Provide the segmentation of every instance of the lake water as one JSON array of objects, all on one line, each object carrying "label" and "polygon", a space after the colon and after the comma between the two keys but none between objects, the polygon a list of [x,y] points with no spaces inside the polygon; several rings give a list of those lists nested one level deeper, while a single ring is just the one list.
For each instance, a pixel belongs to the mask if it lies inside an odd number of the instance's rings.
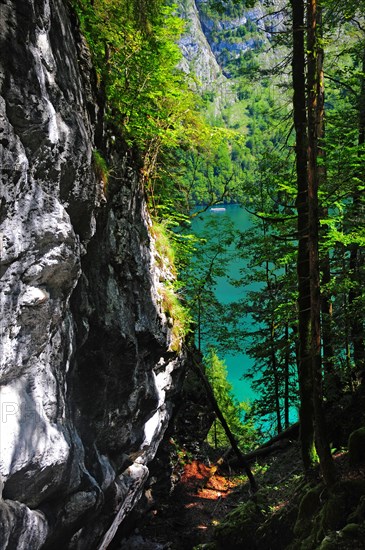
[{"label": "lake water", "polygon": [[[224,210],[215,211],[211,209],[193,219],[192,226],[193,232],[199,236],[205,230],[209,230],[208,224],[209,220],[215,219],[218,227],[222,226],[221,236],[217,238],[223,239],[225,220],[230,220],[235,230],[243,232],[253,227],[253,221],[251,215],[243,208],[238,205],[226,205]],[[224,360],[228,371],[228,380],[232,385],[234,394],[238,401],[251,402],[255,397],[255,393],[251,387],[250,381],[243,379],[243,375],[254,366],[254,361],[245,352],[243,343],[241,353],[219,354],[220,359]],[[242,278],[241,269],[247,267],[246,260],[232,254],[232,259],[225,264],[227,277],[218,278],[215,293],[217,298],[221,303],[226,304],[240,300],[245,300],[245,296],[248,292],[259,290],[261,285],[257,283],[251,283],[246,285],[234,286],[229,282],[229,278],[238,279]],[[259,328],[248,315],[242,321],[248,332],[253,332]],[[290,423],[298,421],[298,411],[293,405],[289,410]],[[271,421],[265,421],[261,423],[261,427],[269,432],[272,428]],[[246,347],[250,344],[247,338]],[[210,242],[214,244],[214,239]],[[232,246],[231,251],[235,251]]]},{"label": "lake water", "polygon": [[[220,356],[226,363],[228,371],[228,380],[233,385],[234,394],[239,401],[251,401],[255,396],[249,381],[242,379],[243,374],[253,365],[253,360],[247,356],[243,348],[241,353],[227,354],[224,357]],[[226,216],[232,221],[236,229],[242,231],[249,229],[252,225],[252,220],[250,214],[243,208],[238,205],[226,205],[225,210],[213,211],[211,209],[193,219],[192,225],[192,229],[195,234],[200,235],[204,230],[207,223],[212,217],[224,220]],[[257,285],[253,284],[242,287],[236,287],[230,284],[227,277],[222,277],[217,280],[216,291],[216,295],[219,301],[225,304],[236,301],[243,298],[248,291],[257,289]],[[244,259],[235,257],[227,265],[227,274],[233,278],[239,278],[241,269],[247,265]]]}]

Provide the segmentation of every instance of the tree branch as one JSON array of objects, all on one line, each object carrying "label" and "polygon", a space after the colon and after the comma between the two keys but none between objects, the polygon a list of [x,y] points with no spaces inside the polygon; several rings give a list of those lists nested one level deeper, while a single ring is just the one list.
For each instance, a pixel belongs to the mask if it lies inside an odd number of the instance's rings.
[{"label": "tree branch", "polygon": [[200,365],[192,357],[192,365],[194,370],[202,381],[206,391],[207,396],[211,403],[214,411],[220,421],[238,461],[239,465],[244,469],[249,481],[252,494],[256,493],[258,489],[256,482],[249,465],[239,448],[237,442],[228,425],[224,416],[219,407],[210,384]]}]

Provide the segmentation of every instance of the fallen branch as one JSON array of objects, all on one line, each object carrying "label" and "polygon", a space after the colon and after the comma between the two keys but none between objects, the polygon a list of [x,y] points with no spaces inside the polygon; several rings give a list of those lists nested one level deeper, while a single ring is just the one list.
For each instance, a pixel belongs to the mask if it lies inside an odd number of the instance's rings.
[{"label": "fallen branch", "polygon": [[192,365],[194,370],[202,381],[209,399],[212,405],[212,407],[217,416],[220,421],[238,461],[238,465],[243,468],[248,478],[250,485],[251,493],[254,494],[259,490],[249,465],[243,454],[239,448],[237,442],[228,425],[219,407],[210,384],[206,376],[197,362],[192,357]]},{"label": "fallen branch", "polygon": [[254,459],[267,456],[274,452],[281,450],[290,446],[291,442],[289,439],[283,439],[268,446],[263,446],[250,452],[245,454],[244,457],[248,462]]},{"label": "fallen branch", "polygon": [[270,440],[265,443],[260,446],[262,447],[266,447],[270,446],[277,441],[285,439],[297,439],[299,435],[299,422],[296,422],[296,423],[290,426],[289,427],[270,439]]},{"label": "fallen branch", "polygon": [[[297,440],[299,433],[299,421],[261,445],[260,447],[249,452],[244,455],[244,459],[249,462],[257,458],[264,457],[269,455],[274,452],[279,451],[290,446],[293,440]],[[232,450],[228,449],[228,454]],[[225,454],[227,457],[227,452]]]}]

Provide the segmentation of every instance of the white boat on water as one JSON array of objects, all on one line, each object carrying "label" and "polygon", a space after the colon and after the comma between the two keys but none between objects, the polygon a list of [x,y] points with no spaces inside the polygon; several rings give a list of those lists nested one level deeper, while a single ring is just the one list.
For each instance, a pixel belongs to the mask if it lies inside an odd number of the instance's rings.
[{"label": "white boat on water", "polygon": [[210,210],[210,212],[216,213],[225,212],[226,210],[226,208],[224,207],[212,207]]}]

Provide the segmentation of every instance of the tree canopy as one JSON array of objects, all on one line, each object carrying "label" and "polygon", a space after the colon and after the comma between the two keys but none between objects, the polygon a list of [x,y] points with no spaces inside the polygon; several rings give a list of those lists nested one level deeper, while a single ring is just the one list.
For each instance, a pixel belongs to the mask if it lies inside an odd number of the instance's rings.
[{"label": "tree canopy", "polygon": [[[138,148],[141,155],[141,173],[151,213],[164,226],[177,253],[178,294],[190,308],[196,327],[196,345],[206,354],[211,344],[218,352],[245,347],[255,364],[245,376],[251,379],[258,395],[251,412],[254,418],[270,416],[279,432],[289,424],[290,407],[299,403],[303,465],[309,473],[319,460],[328,485],[334,480],[329,444],[338,436],[326,428],[326,418],[343,413],[351,402],[364,399],[365,369],[364,223],[365,71],[365,26],[362,2],[336,0],[276,2],[199,2],[199,8],[206,23],[206,36],[235,97],[217,108],[217,90],[214,85],[200,93],[195,79],[181,70],[181,55],[177,40],[187,29],[172,5],[165,1],[74,0],[82,28],[93,55],[99,83],[102,106],[110,127],[117,128],[129,146]],[[239,202],[255,217],[251,229],[243,231],[219,225],[217,241],[212,226],[200,240],[190,235],[190,219],[210,206]],[[217,279],[225,275],[225,256],[232,254],[245,259],[248,268],[232,284],[243,287],[254,280],[260,286],[233,304],[219,304],[214,290]],[[220,380],[226,376],[220,357],[210,354],[208,362],[218,368]],[[249,319],[253,327],[249,335],[242,320]],[[222,383],[227,397],[231,389]]]}]

